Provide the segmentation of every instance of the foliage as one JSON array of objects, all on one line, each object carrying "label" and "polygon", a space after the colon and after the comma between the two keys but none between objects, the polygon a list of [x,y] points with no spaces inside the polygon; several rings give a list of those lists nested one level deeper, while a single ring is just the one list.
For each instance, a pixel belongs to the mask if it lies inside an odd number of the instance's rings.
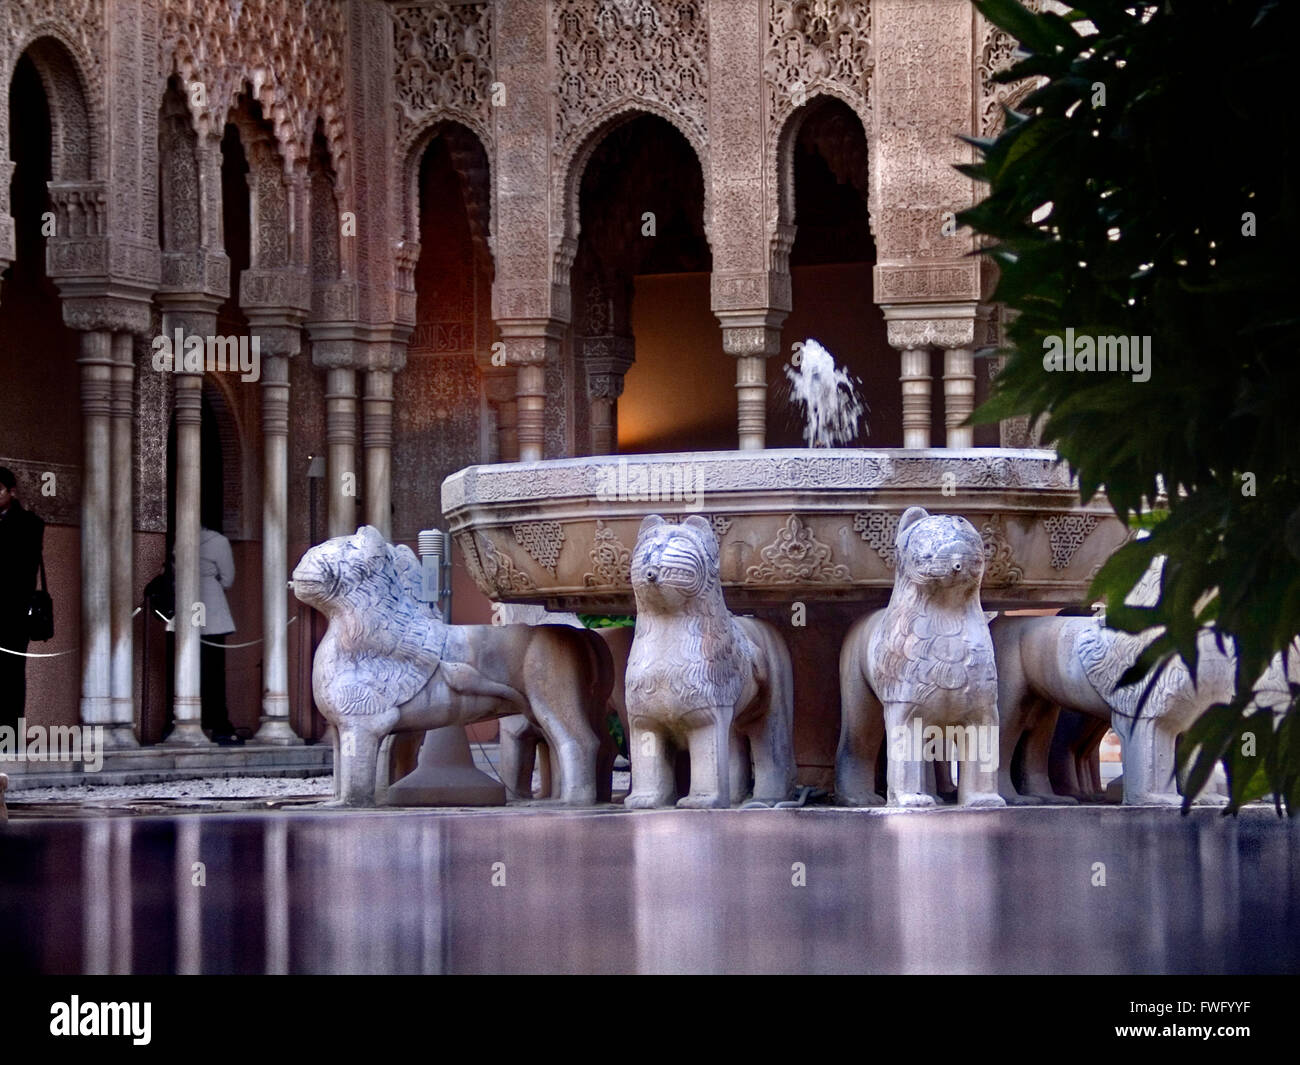
[{"label": "foliage", "polygon": [[626,736],[620,720],[616,712],[611,711],[607,714],[606,721],[607,730],[614,741],[620,756],[631,759]]},{"label": "foliage", "polygon": [[[1220,756],[1228,762],[1234,808],[1270,792],[1293,815],[1300,811],[1300,716],[1297,685],[1279,727],[1248,707],[1253,681],[1300,630],[1300,336],[1294,261],[1298,238],[1293,151],[1286,108],[1293,95],[1296,4],[1248,0],[1136,2],[1080,0],[1066,16],[1030,11],[1013,0],[975,0],[983,15],[1021,42],[1015,63],[998,80],[1036,79],[1035,86],[995,139],[974,141],[981,160],[961,170],[989,185],[987,197],[958,218],[985,237],[1000,274],[994,298],[1011,309],[1006,356],[993,396],[974,416],[982,422],[1018,415],[1045,416],[1044,435],[1077,475],[1083,500],[1103,488],[1117,514],[1130,524],[1167,497],[1167,515],[1114,554],[1097,577],[1092,591],[1107,602],[1107,624],[1131,632],[1164,625],[1164,632],[1125,679],[1137,679],[1178,652],[1196,674],[1196,630],[1208,622],[1235,638],[1238,654],[1237,699],[1203,714],[1180,746],[1179,760],[1191,767],[1187,795],[1198,792]],[[1047,372],[1045,349],[1070,326],[1077,335],[1151,337],[1150,379],[1122,372]],[[1126,606],[1125,596],[1157,555],[1167,556],[1156,607]],[[1248,757],[1245,733],[1253,733],[1258,754]]]},{"label": "foliage", "polygon": [[609,615],[577,614],[579,621],[587,628],[629,627],[635,625],[635,616]]}]

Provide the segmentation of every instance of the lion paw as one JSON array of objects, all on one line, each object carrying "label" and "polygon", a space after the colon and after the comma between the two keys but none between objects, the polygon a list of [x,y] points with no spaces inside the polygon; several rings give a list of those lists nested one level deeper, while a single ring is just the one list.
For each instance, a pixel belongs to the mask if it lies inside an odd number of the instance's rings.
[{"label": "lion paw", "polygon": [[678,800],[677,807],[681,809],[728,809],[730,804],[724,801],[720,795],[719,794],[687,795]]},{"label": "lion paw", "polygon": [[1023,806],[1040,805],[1044,803],[1044,799],[1036,795],[1028,794],[1023,795],[1014,792],[1003,796],[1005,805],[1012,806]]},{"label": "lion paw", "polygon": [[665,807],[671,804],[671,799],[663,799],[652,793],[639,793],[633,792],[626,796],[622,803],[625,809],[652,809]]},{"label": "lion paw", "polygon": [[1001,808],[1007,805],[1006,801],[1001,795],[995,793],[979,793],[968,797],[961,805],[970,808]]}]

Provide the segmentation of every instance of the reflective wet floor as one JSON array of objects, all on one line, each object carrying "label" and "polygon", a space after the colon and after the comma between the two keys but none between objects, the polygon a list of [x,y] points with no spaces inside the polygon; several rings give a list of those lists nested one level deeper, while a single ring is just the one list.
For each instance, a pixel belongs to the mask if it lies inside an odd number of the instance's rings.
[{"label": "reflective wet floor", "polygon": [[0,964],[5,972],[92,973],[623,973],[1300,972],[1300,824],[1255,808],[1232,820],[1212,811],[1101,808],[909,813],[823,809],[709,812],[577,812],[534,808],[496,811],[284,812],[12,821],[0,829]]}]

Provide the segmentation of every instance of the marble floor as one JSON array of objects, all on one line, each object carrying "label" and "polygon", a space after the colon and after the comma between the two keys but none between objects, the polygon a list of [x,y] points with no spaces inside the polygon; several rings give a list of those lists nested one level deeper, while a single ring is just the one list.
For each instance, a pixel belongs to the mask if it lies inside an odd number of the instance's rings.
[{"label": "marble floor", "polygon": [[870,972],[1189,973],[1300,971],[1300,825],[1257,806],[1232,819],[1215,812],[1101,807],[912,812],[834,809],[629,812],[615,806],[575,812],[540,803],[487,810],[337,811],[307,797],[110,805],[95,809],[36,805],[0,828],[0,964],[7,972],[92,973]]}]

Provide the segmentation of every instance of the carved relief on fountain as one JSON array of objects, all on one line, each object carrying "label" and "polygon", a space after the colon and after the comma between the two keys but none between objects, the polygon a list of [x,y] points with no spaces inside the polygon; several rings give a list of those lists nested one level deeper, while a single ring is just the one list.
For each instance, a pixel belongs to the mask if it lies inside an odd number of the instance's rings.
[{"label": "carved relief on fountain", "polygon": [[[444,482],[443,507],[454,534],[473,530],[479,558],[490,551],[496,566],[481,563],[475,582],[492,598],[551,603],[553,609],[585,609],[587,605],[631,609],[629,565],[636,529],[645,514],[701,515],[720,541],[720,574],[730,602],[737,609],[780,601],[796,587],[801,597],[871,601],[891,588],[897,560],[892,549],[901,513],[919,500],[966,518],[979,533],[983,546],[985,596],[994,603],[1067,605],[1084,599],[1091,570],[1123,541],[1127,533],[1101,500],[1081,508],[1068,473],[1049,452],[1015,452],[992,449],[956,453],[815,449],[770,451],[756,456],[740,452],[701,453],[690,456],[602,456],[525,466],[470,467]],[[687,492],[664,471],[683,463],[692,467]]]}]

